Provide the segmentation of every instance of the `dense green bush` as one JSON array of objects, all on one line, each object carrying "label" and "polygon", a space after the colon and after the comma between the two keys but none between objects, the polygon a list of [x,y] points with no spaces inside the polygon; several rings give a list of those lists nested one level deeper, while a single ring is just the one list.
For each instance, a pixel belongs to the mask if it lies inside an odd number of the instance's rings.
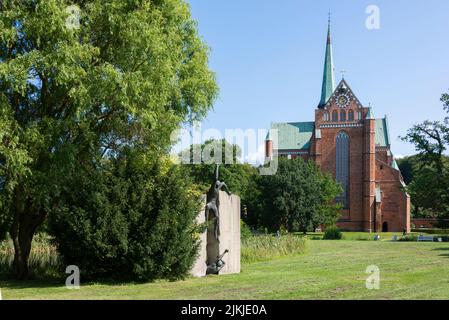
[{"label": "dense green bush", "polygon": [[328,227],[330,228],[326,228],[323,238],[325,240],[341,240],[343,235],[342,236],[342,232],[336,227]]},{"label": "dense green bush", "polygon": [[449,234],[449,229],[412,229],[412,232],[420,233],[431,234]]},{"label": "dense green bush", "polygon": [[241,239],[247,239],[253,236],[253,233],[248,225],[242,220],[241,221]]},{"label": "dense green bush", "polygon": [[[417,234],[412,234],[414,235],[410,235],[404,236],[399,238],[398,241],[405,242],[417,242],[418,240],[419,235]],[[449,242],[449,236],[445,235],[437,234],[432,234],[434,243],[435,242],[438,242],[438,238],[442,238],[442,242]],[[430,234],[424,234],[427,236]]]},{"label": "dense green bush", "polygon": [[[189,182],[176,167],[165,169],[158,166],[150,167],[119,160],[110,175],[80,175],[75,189],[69,191],[66,200],[73,196],[71,206],[66,206],[51,218],[49,228],[54,236],[58,248],[66,265],[78,265],[84,278],[110,277],[116,279],[151,280],[162,278],[173,280],[186,276],[194,261],[198,250],[198,241],[196,219],[199,208],[198,198],[192,193]],[[77,201],[84,198],[82,202]]]},{"label": "dense green bush", "polygon": [[306,239],[299,236],[291,235],[278,237],[270,235],[260,235],[256,236],[253,236],[243,240],[242,243],[241,252],[242,262],[246,263],[269,260],[284,256],[304,253],[306,248]]}]

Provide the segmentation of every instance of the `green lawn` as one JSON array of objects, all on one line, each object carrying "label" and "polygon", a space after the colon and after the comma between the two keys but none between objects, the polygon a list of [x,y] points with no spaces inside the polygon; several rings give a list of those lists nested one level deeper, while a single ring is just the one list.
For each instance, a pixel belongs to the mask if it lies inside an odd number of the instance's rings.
[{"label": "green lawn", "polygon": [[[308,241],[308,248],[305,254],[281,258],[267,262],[260,262],[243,265],[241,275],[218,276],[175,282],[160,282],[144,284],[83,284],[80,290],[67,290],[62,283],[0,281],[3,299],[413,299],[449,299],[449,243],[437,243],[354,241],[318,241]],[[365,288],[366,268],[370,265],[378,265],[381,273],[381,290],[369,290]]]}]

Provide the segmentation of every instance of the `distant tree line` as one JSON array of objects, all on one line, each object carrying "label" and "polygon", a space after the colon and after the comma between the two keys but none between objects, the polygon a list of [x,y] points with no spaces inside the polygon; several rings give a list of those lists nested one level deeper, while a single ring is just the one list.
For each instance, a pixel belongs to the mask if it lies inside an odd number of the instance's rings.
[{"label": "distant tree line", "polygon": [[[227,164],[223,163],[220,167],[220,180],[225,181],[231,191],[241,197],[243,220],[254,230],[274,232],[281,230],[292,232],[297,231],[305,232],[314,230],[321,225],[333,226],[338,218],[340,205],[335,203],[335,199],[342,191],[341,187],[329,175],[325,174],[311,161],[307,162],[299,158],[292,161],[280,156],[278,170],[275,175],[267,176],[261,176],[257,168],[249,164],[242,164],[237,161],[241,154],[240,148],[223,140],[218,141],[210,140],[200,146],[200,150],[211,150],[212,157],[214,150],[213,145],[218,146],[223,154],[221,159],[225,159],[225,152],[233,155],[233,164]],[[202,191],[206,192],[214,180],[215,164],[202,163],[194,165],[186,165],[182,168],[191,176]]]}]

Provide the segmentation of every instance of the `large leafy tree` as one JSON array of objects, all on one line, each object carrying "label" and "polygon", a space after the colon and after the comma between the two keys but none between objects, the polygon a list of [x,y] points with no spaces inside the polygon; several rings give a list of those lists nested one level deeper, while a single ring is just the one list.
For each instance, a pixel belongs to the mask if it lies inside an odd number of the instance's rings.
[{"label": "large leafy tree", "polygon": [[257,184],[258,191],[253,194],[248,211],[248,221],[251,225],[261,228],[267,228],[273,231],[283,228],[290,231],[299,231],[306,232],[320,225],[333,225],[338,218],[340,206],[335,203],[335,199],[342,191],[342,187],[328,175],[323,173],[313,162],[306,162],[301,158],[290,160],[283,158],[279,158],[279,165],[277,173],[271,176],[259,176]]},{"label": "large leafy tree", "polygon": [[105,169],[104,161],[119,157],[129,148],[150,160],[156,160],[169,149],[171,132],[183,121],[203,117],[212,104],[217,92],[214,76],[208,68],[208,50],[197,34],[196,24],[191,18],[188,5],[181,0],[83,0],[75,1],[53,0],[0,1],[0,216],[0,223],[9,230],[15,249],[14,269],[18,277],[26,277],[28,273],[27,263],[34,233],[47,217],[63,206],[67,189],[75,191],[79,175],[88,176]]},{"label": "large leafy tree", "polygon": [[[412,201],[415,206],[417,212],[423,210],[433,216],[444,218],[449,216],[449,195],[447,190],[449,189],[449,163],[447,155],[447,151],[449,147],[449,117],[439,121],[425,121],[412,127],[403,138],[403,140],[412,143],[418,153],[413,159],[411,166],[413,175],[407,188],[411,195]],[[443,102],[445,110],[449,112],[449,94],[443,94],[441,100]]]},{"label": "large leafy tree", "polygon": [[[437,172],[434,166],[427,164],[421,160],[422,156],[420,155],[406,157],[398,160],[398,164],[407,186],[407,192],[411,195],[412,213],[414,217],[423,217],[438,218],[441,214],[441,209],[439,206],[443,204],[440,202],[435,202],[435,195],[443,193],[444,198],[444,186],[441,190],[441,184],[435,184]],[[445,156],[442,156],[443,162],[443,167],[449,167],[449,157]]]}]

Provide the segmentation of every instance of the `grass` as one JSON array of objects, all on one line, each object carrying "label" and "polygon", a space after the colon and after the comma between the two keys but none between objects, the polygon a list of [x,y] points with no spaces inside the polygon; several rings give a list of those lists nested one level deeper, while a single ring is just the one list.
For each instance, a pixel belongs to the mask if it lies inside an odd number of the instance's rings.
[{"label": "grass", "polygon": [[305,252],[306,246],[306,240],[302,237],[290,235],[288,236],[276,237],[269,235],[263,235],[247,238],[242,241],[241,258],[243,263],[250,263],[275,259],[284,256],[300,254]]},{"label": "grass", "polygon": [[[51,244],[51,240],[49,236],[45,234],[38,234],[33,238],[32,249],[30,254],[29,263],[30,267],[38,278],[47,278],[53,276],[58,273],[61,268],[61,264],[56,247]],[[11,271],[14,258],[14,252],[12,240],[9,239],[0,243],[0,276],[7,276]]]},{"label": "grass", "polygon": [[[279,257],[268,261],[250,262],[243,264],[241,274],[225,276],[211,276],[199,279],[190,278],[184,281],[172,282],[162,281],[144,284],[128,283],[90,283],[82,285],[81,290],[67,290],[64,286],[64,281],[31,281],[26,283],[8,280],[0,280],[0,285],[4,299],[227,299],[445,299],[449,299],[449,243],[428,243],[376,241],[308,241],[306,254]],[[380,290],[369,290],[365,288],[365,281],[368,276],[364,270],[371,265],[379,266],[381,279]]]}]

